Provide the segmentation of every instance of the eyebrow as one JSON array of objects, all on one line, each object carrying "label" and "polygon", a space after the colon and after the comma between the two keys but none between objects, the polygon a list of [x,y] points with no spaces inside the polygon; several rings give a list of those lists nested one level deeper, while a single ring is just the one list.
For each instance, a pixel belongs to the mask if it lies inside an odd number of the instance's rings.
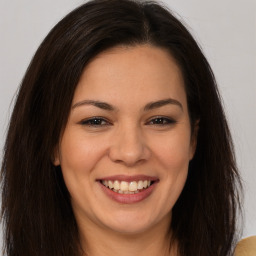
[{"label": "eyebrow", "polygon": [[181,108],[182,111],[183,109],[183,108],[182,104],[178,101],[174,99],[168,98],[169,99],[165,99],[154,102],[151,102],[145,105],[147,106],[144,107],[144,111],[146,111],[162,107],[163,106],[170,104],[175,105]]},{"label": "eyebrow", "polygon": [[[117,110],[115,107],[105,102],[103,102],[95,100],[85,100],[78,102],[73,105],[72,108],[73,109],[80,106],[87,105],[91,105],[99,108],[104,110],[113,111]],[[162,106],[169,105],[167,104],[175,105],[181,108],[182,111],[183,109],[183,108],[182,104],[178,101],[174,99],[168,98],[169,99],[158,100],[160,101],[151,102],[145,105],[144,110],[145,111],[147,111],[162,107]]]},{"label": "eyebrow", "polygon": [[101,109],[107,110],[109,111],[113,111],[116,109],[113,106],[107,103],[99,101],[93,100],[83,100],[85,101],[81,101],[76,103],[72,106],[72,110],[73,109],[80,106],[87,105],[92,105]]}]

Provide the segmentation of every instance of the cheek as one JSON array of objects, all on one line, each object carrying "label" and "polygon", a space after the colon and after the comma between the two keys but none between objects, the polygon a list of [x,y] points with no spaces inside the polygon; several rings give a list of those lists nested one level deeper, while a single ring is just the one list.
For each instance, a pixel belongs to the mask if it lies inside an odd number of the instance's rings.
[{"label": "cheek", "polygon": [[90,140],[87,138],[82,137],[84,136],[80,136],[75,132],[70,134],[69,135],[67,131],[66,136],[65,135],[62,140],[60,152],[61,152],[61,165],[66,167],[69,169],[77,170],[77,171],[82,168],[84,170],[83,171],[92,169],[89,167],[92,166],[96,163],[98,158],[100,158],[104,149],[103,150],[104,145],[96,143],[90,143]]},{"label": "cheek", "polygon": [[76,190],[79,186],[84,187],[85,186],[81,184],[87,184],[89,187],[94,178],[93,170],[103,156],[105,151],[104,144],[90,143],[90,140],[77,135],[79,133],[70,133],[70,135],[67,131],[62,140],[60,150],[60,160],[63,176],[67,187],[72,195],[72,190]]},{"label": "cheek", "polygon": [[190,160],[191,154],[190,138],[189,133],[174,133],[170,135],[162,138],[162,139],[155,140],[154,146],[155,154],[159,160],[160,163],[168,170],[173,171],[178,170],[176,171],[181,171],[182,169],[187,167]]},{"label": "cheek", "polygon": [[158,199],[159,204],[157,205],[161,210],[160,212],[167,214],[172,209],[179,197],[182,191],[186,181],[188,172],[189,156],[190,141],[190,137],[181,133],[182,136],[176,136],[179,134],[175,133],[160,139],[158,138],[157,142],[155,141],[154,153],[156,166],[159,166],[159,175],[161,184],[160,188],[162,192],[158,195]]},{"label": "cheek", "polygon": [[187,179],[188,167],[190,159],[190,133],[174,133],[170,136],[167,137],[156,145],[156,149],[155,153],[157,160],[161,167],[163,171],[161,172],[162,178],[166,187],[166,195],[173,195],[167,200],[174,200],[173,204],[179,196]]},{"label": "cheek", "polygon": [[184,147],[167,147],[164,152],[163,152],[159,158],[160,161],[164,170],[163,174],[166,181],[167,185],[171,191],[177,193],[177,195],[180,193],[183,187],[186,180],[188,171],[189,157],[188,150],[184,152]]}]

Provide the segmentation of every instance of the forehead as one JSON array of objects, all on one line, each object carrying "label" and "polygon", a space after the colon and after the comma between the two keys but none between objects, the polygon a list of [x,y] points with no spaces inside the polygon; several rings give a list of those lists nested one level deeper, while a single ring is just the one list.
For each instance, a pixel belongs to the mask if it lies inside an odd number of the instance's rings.
[{"label": "forehead", "polygon": [[107,102],[110,101],[114,104],[121,104],[138,101],[142,103],[149,101],[153,101],[166,98],[177,98],[185,104],[186,98],[184,83],[181,71],[179,67],[174,59],[167,50],[149,45],[141,45],[137,46],[121,46],[112,48],[96,56],[86,67],[83,72],[76,89],[73,102],[86,99],[98,100],[98,96],[102,100]]}]

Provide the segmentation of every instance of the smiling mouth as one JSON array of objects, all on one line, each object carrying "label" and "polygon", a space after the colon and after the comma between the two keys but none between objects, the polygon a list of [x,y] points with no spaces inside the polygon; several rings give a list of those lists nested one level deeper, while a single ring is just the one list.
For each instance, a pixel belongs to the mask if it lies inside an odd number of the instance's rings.
[{"label": "smiling mouth", "polygon": [[100,182],[106,187],[111,190],[117,193],[122,194],[136,194],[141,192],[145,190],[151,186],[152,184],[153,186],[154,181],[148,180],[143,180],[127,182],[128,181],[122,181],[114,180],[116,181],[108,180],[101,180]]}]

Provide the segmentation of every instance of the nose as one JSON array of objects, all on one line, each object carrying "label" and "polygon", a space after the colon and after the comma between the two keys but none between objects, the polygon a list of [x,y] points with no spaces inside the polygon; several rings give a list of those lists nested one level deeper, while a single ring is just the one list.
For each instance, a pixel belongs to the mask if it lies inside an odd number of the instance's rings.
[{"label": "nose", "polygon": [[117,163],[121,163],[125,165],[130,167],[145,161],[149,159],[150,155],[150,151],[147,145],[146,140],[143,136],[141,130],[137,127],[126,127],[120,130],[113,135],[109,152],[109,156],[111,160]]}]

